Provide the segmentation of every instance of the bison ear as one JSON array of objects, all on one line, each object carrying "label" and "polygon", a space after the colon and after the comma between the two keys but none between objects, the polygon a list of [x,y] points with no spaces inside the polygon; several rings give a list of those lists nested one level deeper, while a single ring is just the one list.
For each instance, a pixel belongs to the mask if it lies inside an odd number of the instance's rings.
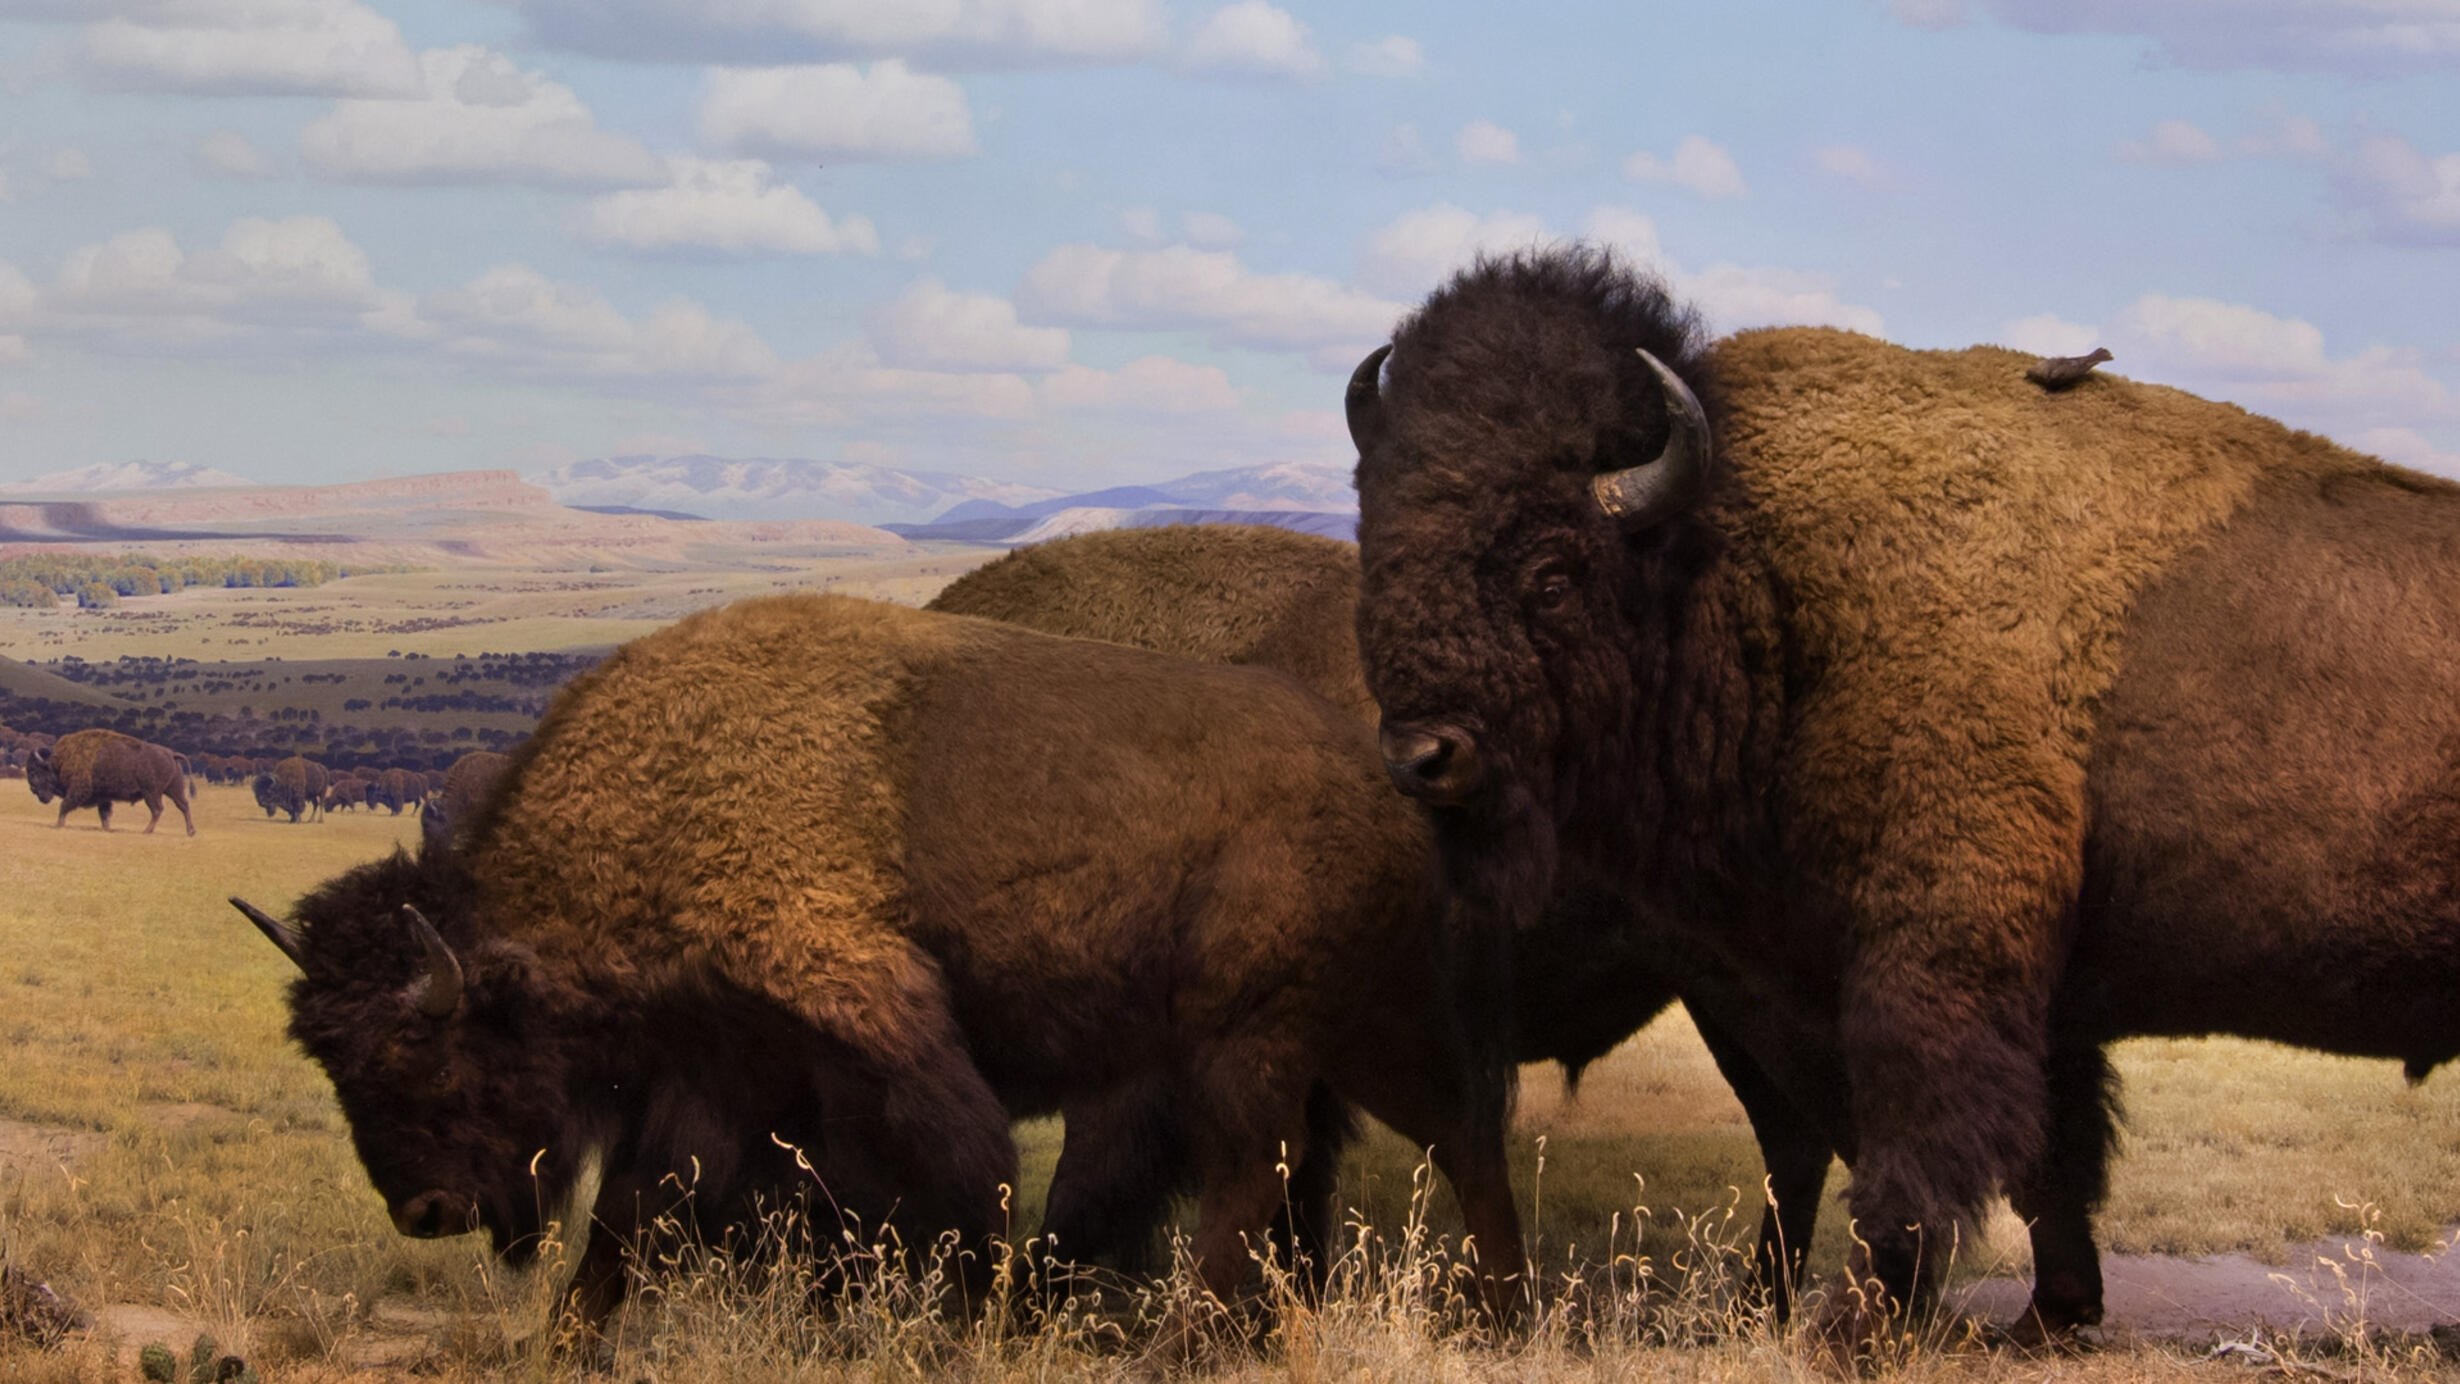
[{"label": "bison ear", "polygon": [[451,1017],[460,1007],[464,985],[463,970],[455,954],[431,923],[413,906],[404,904],[399,915],[425,947],[427,971],[411,987],[412,996],[420,1012],[430,1018],[442,1019]]},{"label": "bison ear", "polygon": [[246,917],[295,964],[304,970],[303,938],[295,929],[239,898],[231,897],[228,901]]},{"label": "bison ear", "polygon": [[1380,396],[1380,370],[1392,347],[1386,345],[1371,352],[1354,371],[1345,393],[1345,407],[1348,429],[1362,459],[1381,441],[1383,434],[1383,418]]},{"label": "bison ear", "polygon": [[1689,505],[1705,484],[1713,443],[1705,412],[1695,394],[1669,367],[1643,348],[1636,353],[1661,390],[1668,428],[1665,444],[1656,456],[1639,464],[1595,475],[1590,485],[1599,506],[1628,531],[1638,531],[1661,523]]}]

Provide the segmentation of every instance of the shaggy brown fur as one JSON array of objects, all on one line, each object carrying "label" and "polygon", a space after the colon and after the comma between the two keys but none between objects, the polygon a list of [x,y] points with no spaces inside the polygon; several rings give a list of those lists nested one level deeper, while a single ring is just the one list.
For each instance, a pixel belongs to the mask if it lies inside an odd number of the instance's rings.
[{"label": "shaggy brown fur", "polygon": [[302,756],[292,756],[280,760],[256,776],[253,785],[255,799],[269,819],[278,811],[287,813],[290,821],[298,822],[304,813],[313,820],[322,816],[323,803],[330,781],[330,774],[323,765]]},{"label": "shaggy brown fur", "polygon": [[1000,620],[1228,664],[1268,667],[1287,673],[1371,724],[1376,714],[1359,670],[1354,619],[1358,577],[1355,549],[1350,544],[1267,526],[1193,525],[1102,532],[1021,548],[955,580],[929,604],[931,609]]},{"label": "shaggy brown fur", "polygon": [[159,823],[166,798],[181,811],[188,835],[195,834],[184,758],[168,748],[103,728],[72,732],[29,756],[26,768],[28,786],[40,802],[48,805],[56,796],[61,803],[55,826],[63,826],[70,812],[90,807],[97,810],[103,830],[109,831],[114,802],[145,802],[151,814],[146,832],[150,834]]},{"label": "shaggy brown fur", "polygon": [[396,767],[384,770],[376,776],[369,806],[383,806],[397,817],[406,807],[413,807],[424,799],[427,787],[423,776],[416,772]]},{"label": "shaggy brown fur", "polygon": [[[1881,1277],[1900,1295],[1927,1281],[1916,1225],[1942,1230],[2004,1185],[2026,1202],[2091,1200],[2108,1129],[2098,1038],[2224,1008],[2231,1023],[2344,1050],[2381,1050],[2376,1014],[2418,1053],[2460,1050],[2449,1006],[2350,1012],[2317,1002],[2310,965],[2288,1011],[2264,1020],[2207,999],[2181,1008],[2160,968],[2233,970],[2272,957],[2266,930],[2290,897],[2353,958],[2448,996],[2460,918],[2447,899],[2460,837],[2398,828],[2453,781],[2445,654],[2458,581],[2430,549],[2455,533],[2452,489],[2192,395],[2097,375],[2054,397],[2024,381],[2025,357],[2002,351],[1915,352],[1824,329],[1745,332],[1704,358],[1684,314],[1598,255],[1562,254],[1481,265],[1438,294],[1397,332],[1381,396],[1379,441],[1361,457],[1362,655],[1389,726],[1458,754],[1460,795],[1438,813],[1448,862],[1470,898],[1523,919],[1562,857],[1608,873],[1642,896],[1690,975],[1684,986],[1855,1153],[1852,1201]],[[2437,748],[2363,774],[2387,795],[2352,804],[2364,859],[2417,908],[2397,926],[2334,892],[2279,893],[2257,910],[2245,881],[2197,865],[2253,818],[2206,818],[2210,801],[2264,800],[2274,869],[2318,868],[2317,884],[2348,874],[2341,819],[2269,779],[2286,735],[2341,746],[2374,718],[2414,727]],[[1625,534],[1588,498],[1591,473],[1646,462],[1666,433],[1662,395],[1633,361],[1643,345],[1691,379],[1712,408],[1723,472],[1706,502],[1649,531]],[[2222,658],[2206,620],[2214,581],[2278,580],[2256,542],[2220,557],[2234,528],[2276,513],[2340,585],[2325,595],[2234,599],[2246,657]],[[2240,679],[2246,699],[2202,717],[2137,687],[2139,659],[2186,658],[2202,680]],[[2113,709],[2140,705],[2150,725],[2125,747],[2180,799],[2095,806],[2117,788]],[[2333,510],[2360,503],[2421,535],[2396,557],[2362,559]],[[2187,958],[2167,887],[2207,888],[2211,935]],[[2326,680],[2281,671],[2320,625],[2350,674]],[[2074,1313],[2046,1271],[2036,1290],[2046,1316]],[[2139,965],[2104,969],[2099,948],[2125,938]],[[2397,623],[2393,594],[2434,611],[2422,626]],[[2086,1209],[2069,1207],[2067,1233],[2090,1255]],[[2364,687],[2369,718],[2333,694]]]},{"label": "shaggy brown fur", "polygon": [[[1423,868],[1423,821],[1382,782],[1360,726],[1276,675],[841,598],[780,597],[703,613],[627,646],[565,691],[455,849],[361,867],[306,898],[292,1032],[332,1076],[366,1167],[405,1232],[435,1235],[482,1223],[508,1251],[526,1241],[594,1145],[607,1153],[598,1217],[624,1233],[689,1189],[704,1225],[738,1222],[762,1196],[811,1194],[862,1220],[889,1215],[911,1245],[949,1229],[970,1245],[998,1229],[999,1186],[1016,1176],[1009,1120],[1152,1080],[1180,1091],[1202,1192],[1196,1252],[1207,1283],[1228,1292],[1285,1195],[1277,1163],[1305,1157],[1319,1082],[1436,1151],[1492,1270],[1516,1273],[1520,1246],[1502,1159],[1505,1062],[1471,1044],[1455,1010],[1451,938]],[[407,902],[433,917],[467,977],[461,1003],[443,1020],[420,1012],[421,946],[396,913]],[[819,1183],[800,1177],[771,1134],[807,1149]]]},{"label": "shaggy brown fur", "polygon": [[[1377,713],[1364,688],[1356,647],[1357,560],[1354,546],[1265,526],[1208,525],[1108,531],[1039,544],[985,565],[946,587],[927,609],[1002,619],[1055,634],[1101,639],[1224,663],[1249,664],[1285,671],[1373,725]],[[1575,1085],[1581,1069],[1651,1021],[1676,999],[1675,983],[1652,947],[1636,939],[1612,890],[1593,884],[1562,889],[1537,922],[1513,936],[1511,1046],[1518,1062],[1560,1061]],[[1051,1191],[1047,1227],[1083,1257],[1134,1266],[1182,1173],[1166,1091],[1155,1090],[1147,1108],[1112,1095],[1097,1109],[1068,1111],[1066,1148]],[[1710,1025],[1703,1032],[1751,1117],[1772,1183],[1757,1255],[1782,1313],[1792,1275],[1775,1271],[1782,1257],[1797,1272],[1816,1227],[1818,1204],[1832,1152],[1822,1130],[1796,1113],[1747,1057]],[[1317,1141],[1329,1168],[1339,1149]],[[1099,1176],[1075,1177],[1079,1166],[1101,1169]]]}]

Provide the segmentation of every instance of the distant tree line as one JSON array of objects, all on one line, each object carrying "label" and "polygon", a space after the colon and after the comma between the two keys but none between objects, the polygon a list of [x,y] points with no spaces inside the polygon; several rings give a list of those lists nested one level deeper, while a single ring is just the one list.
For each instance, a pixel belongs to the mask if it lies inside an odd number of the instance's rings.
[{"label": "distant tree line", "polygon": [[121,597],[159,595],[194,586],[245,587],[313,587],[329,580],[370,572],[408,570],[397,566],[352,565],[307,558],[263,558],[243,556],[187,556],[165,558],[134,551],[110,556],[72,549],[0,559],[0,603],[48,609],[68,597],[84,607],[112,606]]}]

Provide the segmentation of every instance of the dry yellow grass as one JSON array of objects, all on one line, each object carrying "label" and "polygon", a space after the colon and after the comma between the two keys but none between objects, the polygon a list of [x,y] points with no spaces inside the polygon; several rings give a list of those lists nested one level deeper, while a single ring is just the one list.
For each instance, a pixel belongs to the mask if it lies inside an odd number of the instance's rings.
[{"label": "dry yellow grass", "polygon": [[[394,1235],[362,1174],[324,1080],[282,1037],[287,963],[222,902],[236,892],[278,911],[317,880],[415,837],[416,818],[344,813],[318,825],[266,821],[241,789],[201,789],[197,836],[98,831],[89,812],[61,832],[20,783],[0,780],[0,1249],[88,1305],[133,1304],[169,1311],[299,1378],[338,1377],[360,1363],[420,1359],[445,1378],[547,1377],[569,1362],[502,1353],[503,1323],[532,1320],[536,1290],[491,1268],[475,1241],[413,1242]],[[2338,1202],[2376,1202],[2395,1245],[2424,1247],[2449,1217],[2460,1173],[2452,1142],[2460,1085],[2448,1072],[2410,1091],[2390,1063],[2353,1063],[2247,1044],[2162,1042],[2123,1047],[2136,1128],[2103,1229],[2114,1248],[2280,1255],[2289,1244],[2358,1223]],[[1744,1239],[1757,1219],[1757,1163],[1746,1125],[1679,1013],[1594,1067],[1575,1105],[1549,1070],[1528,1073],[1517,1145],[1541,1259],[1557,1267],[1638,1253],[1662,1271],[1708,1237]],[[626,1369],[656,1380],[884,1378],[1093,1379],[1129,1372],[1138,1362],[1084,1325],[1007,1336],[987,1325],[901,1319],[815,1329],[799,1298],[787,1303],[719,1274],[684,1280],[629,1340]],[[1475,1346],[1384,1279],[1367,1279],[1322,1312],[1290,1314],[1259,1356],[1234,1351],[1208,1368],[1227,1378],[1783,1378],[1811,1370],[1802,1347],[1753,1334],[1674,1350],[1638,1308],[1601,1341],[1581,1342],[1560,1325],[1522,1346]],[[2158,1351],[2051,1367],[1962,1352],[1949,1361],[1916,1360],[1906,1377],[2166,1379],[2192,1367]],[[1347,1166],[1343,1199],[1370,1225],[1406,1224],[1417,1154],[1378,1130]],[[131,1378],[128,1350],[90,1341],[51,1357],[0,1346],[0,1378],[77,1381]],[[1019,1228],[1030,1228],[1059,1135],[1055,1121],[1026,1126]],[[1818,1262],[1837,1262],[1844,1221],[1830,1209]],[[1429,1216],[1440,1233],[1450,1214],[1438,1196]]]}]

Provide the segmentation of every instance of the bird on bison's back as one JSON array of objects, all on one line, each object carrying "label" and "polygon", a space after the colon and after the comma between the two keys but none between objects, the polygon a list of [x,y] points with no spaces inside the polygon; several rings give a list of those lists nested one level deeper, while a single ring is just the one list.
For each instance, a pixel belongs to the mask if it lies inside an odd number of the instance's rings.
[{"label": "bird on bison's back", "polygon": [[107,729],[95,728],[74,732],[31,752],[26,764],[26,781],[39,802],[47,805],[56,797],[61,803],[55,827],[62,827],[69,812],[90,807],[97,810],[103,831],[109,831],[114,802],[144,802],[152,813],[145,833],[151,834],[159,823],[166,798],[182,812],[188,835],[195,835],[185,758],[168,748]]},{"label": "bird on bison's back", "polygon": [[[1102,639],[1210,661],[1277,669],[1373,726],[1377,711],[1365,688],[1355,639],[1359,569],[1354,545],[1268,526],[1191,525],[1103,531],[1021,548],[956,579],[926,608],[1001,619],[1057,634]],[[1564,880],[1535,924],[1511,935],[1509,1026],[1512,1055],[1517,1062],[1560,1061],[1575,1087],[1581,1071],[1674,1003],[1679,974],[1629,921],[1632,904],[1599,882]],[[1109,1093],[1095,1108],[1071,1109],[1044,1225],[1064,1251],[1127,1268],[1141,1267],[1172,1195],[1189,1173],[1174,1141],[1171,1090]],[[1833,1152],[1826,1132],[1799,1112],[1742,1051],[1709,1022],[1698,1022],[1702,1036],[1750,1118],[1767,1170],[1769,1191],[1755,1257],[1759,1276],[1781,1318],[1815,1230],[1820,1197]],[[1339,1144],[1326,1137],[1293,1173],[1302,1183],[1336,1176]]]},{"label": "bird on bison's back", "polygon": [[1001,1229],[1001,1189],[1017,1175],[1010,1120],[1153,1081],[1178,1091],[1200,1187],[1196,1261],[1207,1286],[1230,1295],[1287,1194],[1278,1166],[1305,1158],[1322,1088],[1360,1105],[1433,1153],[1458,1192],[1497,1306],[1521,1262],[1502,1145],[1510,1068],[1457,1009],[1459,945],[1428,876],[1422,816],[1384,784],[1356,722],[1281,676],[851,599],[795,595],[707,611],[626,646],[567,689],[454,846],[360,866],[300,901],[297,927],[239,905],[302,969],[290,1030],[332,1079],[366,1169],[405,1234],[487,1229],[500,1250],[521,1255],[599,1151],[598,1236],[576,1289],[591,1313],[621,1293],[621,1249],[670,1211],[709,1233],[825,1191],[828,1214],[892,1223],[911,1247],[948,1231],[970,1249]]},{"label": "bird on bison's back", "polygon": [[1865,1273],[1897,1303],[1925,1304],[1949,1231],[2002,1189],[2034,1225],[2034,1325],[2049,1332],[2099,1319],[2102,1292],[2091,1228],[2113,1138],[2106,1042],[2132,1034],[2240,1034],[2430,1067],[2460,1051],[2460,790],[2449,749],[2460,740],[2460,489],[2217,403],[2112,376],[2054,395],[2025,380],[2032,358],[1990,348],[1924,353],[1829,329],[1760,330],[1705,344],[1693,314],[1601,251],[1574,248],[1479,262],[1432,296],[1353,374],[1347,414],[1360,457],[1361,650],[1393,779],[1430,806],[1456,895],[1503,926],[1532,918],[1561,868],[1592,870],[1632,894],[1695,1012],[1725,1027],[1847,1154]]}]

